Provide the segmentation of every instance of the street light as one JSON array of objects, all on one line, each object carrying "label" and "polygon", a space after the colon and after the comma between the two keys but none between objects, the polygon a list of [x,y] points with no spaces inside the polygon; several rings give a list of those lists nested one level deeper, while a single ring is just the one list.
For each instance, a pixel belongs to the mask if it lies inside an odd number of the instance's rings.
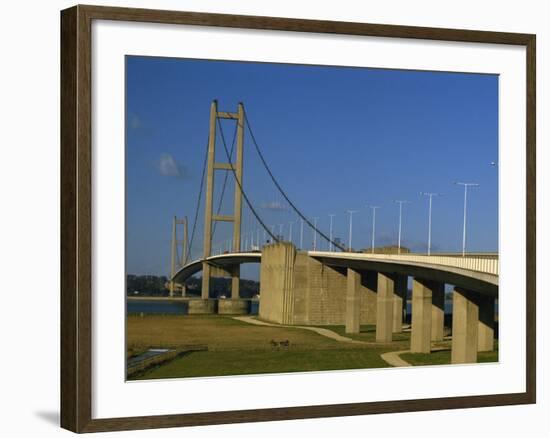
[{"label": "street light", "polygon": [[316,249],[317,231],[317,222],[319,218],[318,217],[314,217],[313,219],[314,221],[314,225],[313,234],[314,232],[313,241],[313,251],[317,250]]},{"label": "street light", "polygon": [[332,252],[333,250],[333,245],[332,240],[333,242],[333,219],[335,215],[336,214],[329,214],[330,219],[329,238],[329,251]]},{"label": "street light", "polygon": [[442,194],[438,193],[420,192],[420,195],[428,196],[429,198],[429,210],[428,231],[428,256],[431,255],[431,230],[432,202],[432,198],[435,196],[442,196],[440,195]]},{"label": "street light", "polygon": [[302,217],[300,224],[300,249],[303,250],[303,234],[304,220]]},{"label": "street light", "polygon": [[398,255],[400,254],[401,250],[401,241],[402,221],[402,208],[403,204],[410,203],[409,201],[403,200],[395,200],[393,201],[399,204],[399,218],[398,239]]},{"label": "street light", "polygon": [[374,254],[375,234],[376,211],[376,209],[381,208],[378,206],[369,206],[372,210],[373,217],[372,222],[372,236],[371,245],[371,253]]},{"label": "street light", "polygon": [[353,214],[357,212],[357,210],[347,210],[347,214],[348,213],[350,218],[349,223],[349,236],[348,249],[351,253],[352,245],[352,220]]},{"label": "street light", "polygon": [[295,222],[291,221],[289,223],[289,240],[292,244],[292,239],[293,235],[292,232],[292,228],[294,223]]},{"label": "street light", "polygon": [[463,229],[462,252],[462,257],[465,257],[466,239],[466,229],[467,199],[467,195],[468,187],[478,187],[479,185],[480,184],[474,183],[455,182],[456,185],[459,185],[464,186],[464,196],[463,219]]},{"label": "street light", "polygon": [[313,219],[314,223],[313,234],[313,248],[314,252],[316,250],[317,232],[317,222],[319,218],[318,217],[314,217]]}]

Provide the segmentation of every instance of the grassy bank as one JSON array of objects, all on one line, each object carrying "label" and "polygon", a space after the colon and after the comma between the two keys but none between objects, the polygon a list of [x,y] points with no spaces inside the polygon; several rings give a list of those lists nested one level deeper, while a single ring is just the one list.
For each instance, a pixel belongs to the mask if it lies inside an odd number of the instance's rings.
[{"label": "grassy bank", "polygon": [[[298,328],[259,326],[246,323],[228,317],[215,315],[161,316],[128,316],[127,321],[127,345],[128,355],[151,348],[177,348],[183,345],[204,344],[208,345],[208,351],[190,353],[135,376],[134,379],[147,379],[231,375],[347,369],[376,368],[389,366],[379,357],[382,353],[405,347],[408,339],[390,344],[366,345],[339,342],[320,335],[314,332]],[[373,327],[365,326],[360,334],[353,336],[359,339],[369,341],[374,340]],[[325,327],[345,336],[343,326]],[[288,347],[274,346],[272,342],[288,341]]]},{"label": "grassy bank", "polygon": [[217,351],[197,352],[181,357],[141,375],[136,376],[136,379],[149,379],[212,376],[294,372],[373,368],[388,367],[387,363],[382,360],[378,352],[365,349],[300,350],[289,350],[281,351],[263,351],[259,350],[241,351]]},{"label": "grassy bank", "polygon": [[[309,330],[289,327],[252,325],[227,316],[213,315],[147,315],[143,316],[131,315],[127,317],[127,357],[133,356],[152,348],[180,349],[185,346],[206,345],[209,350],[187,353],[161,365],[148,368],[144,372],[133,375],[131,379],[150,379],[233,375],[354,369],[377,368],[390,366],[379,355],[390,351],[407,350],[410,344],[410,332],[395,334],[392,344],[375,344],[375,325],[364,325],[358,334],[346,334],[344,326],[322,326],[343,336],[367,343],[352,343],[336,341]],[[441,365],[450,363],[450,341],[436,345],[446,349],[429,354],[402,354],[402,358],[413,365]],[[498,362],[498,350],[479,354],[478,362]]]},{"label": "grassy bank", "polygon": [[[435,351],[429,354],[419,353],[405,353],[400,355],[401,358],[406,361],[415,366],[428,365],[446,365],[451,364],[451,342],[447,342],[440,345],[444,349],[439,351]],[[498,342],[495,342],[495,349],[491,352],[478,352],[477,359],[478,364],[479,363],[499,362],[498,346]]]}]

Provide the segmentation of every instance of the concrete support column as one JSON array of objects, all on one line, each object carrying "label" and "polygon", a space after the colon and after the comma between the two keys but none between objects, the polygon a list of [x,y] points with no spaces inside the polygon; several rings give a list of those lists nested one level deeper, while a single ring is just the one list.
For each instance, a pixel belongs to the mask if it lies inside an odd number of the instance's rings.
[{"label": "concrete support column", "polygon": [[432,286],[431,327],[431,341],[442,341],[444,337],[444,316],[445,298],[444,283],[433,282]]},{"label": "concrete support column", "polygon": [[363,270],[361,273],[361,308],[360,323],[363,324],[376,325],[377,307],[377,290],[378,272],[367,270]]},{"label": "concrete support column", "polygon": [[345,333],[360,333],[360,322],[361,300],[361,274],[353,269],[347,268],[347,281],[346,304],[345,329]]},{"label": "concrete support column", "polygon": [[395,287],[393,311],[393,333],[401,333],[404,319],[404,313],[406,300],[407,286],[407,281],[408,277],[405,275],[395,275]]},{"label": "concrete support column", "polygon": [[293,324],[295,317],[294,312],[295,290],[294,284],[295,276],[294,268],[297,255],[296,248],[290,243],[286,242],[282,242],[265,246],[262,251],[262,256],[260,274],[260,289],[259,318],[266,321],[281,324]]},{"label": "concrete support column", "polygon": [[173,279],[176,272],[177,247],[176,232],[176,227],[177,219],[174,215],[173,219],[172,228],[171,254],[171,278],[169,292],[169,296],[173,298],[175,286]]},{"label": "concrete support column", "polygon": [[182,297],[186,297],[186,295],[187,289],[185,284],[182,284],[181,289],[181,295]]},{"label": "concrete support column", "polygon": [[478,333],[479,307],[474,293],[463,289],[455,288],[453,295],[453,311],[452,334],[452,350],[451,361],[454,364],[467,363],[477,363]]},{"label": "concrete support column", "polygon": [[377,298],[377,311],[376,334],[376,341],[388,343],[392,341],[393,321],[394,299],[395,287],[395,278],[392,274],[378,273]]},{"label": "concrete support column", "polygon": [[240,295],[239,283],[240,279],[240,267],[239,265],[235,265],[231,270],[231,298],[234,299],[239,299]]},{"label": "concrete support column", "polygon": [[203,262],[202,276],[201,297],[203,299],[208,299],[209,297],[210,283],[210,266],[207,262]]},{"label": "concrete support column", "polygon": [[[215,151],[216,129],[217,101],[213,101],[211,105],[210,112],[209,141],[207,159],[207,171],[206,180],[205,203],[204,228],[203,250],[204,254],[204,259],[207,259],[211,254],[212,223],[213,209],[214,172]],[[207,262],[203,262],[201,296],[204,300],[209,298],[210,280],[210,266]]]},{"label": "concrete support column", "polygon": [[413,278],[412,305],[412,320],[411,343],[411,352],[416,353],[431,353],[432,303],[432,293],[431,282],[417,278]]},{"label": "concrete support column", "polygon": [[495,301],[495,297],[485,296],[479,296],[477,301],[479,306],[478,336],[478,346],[477,351],[493,351],[494,347],[494,333]]}]

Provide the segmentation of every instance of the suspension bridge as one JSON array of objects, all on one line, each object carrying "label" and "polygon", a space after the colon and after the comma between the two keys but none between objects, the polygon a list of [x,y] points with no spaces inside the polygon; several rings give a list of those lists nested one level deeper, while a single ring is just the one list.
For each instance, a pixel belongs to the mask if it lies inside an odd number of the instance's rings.
[{"label": "suspension bridge", "polygon": [[[193,275],[202,272],[201,298],[189,298],[189,314],[223,313],[242,314],[247,312],[249,301],[240,297],[239,286],[241,264],[260,263],[259,318],[268,322],[289,325],[345,325],[346,333],[358,333],[362,324],[376,324],[376,341],[390,343],[393,335],[403,330],[408,284],[412,282],[411,352],[430,353],[432,343],[444,339],[445,285],[453,285],[452,346],[452,363],[475,363],[478,351],[492,351],[494,342],[495,302],[498,297],[499,260],[497,254],[409,254],[374,254],[374,231],[372,253],[354,252],[350,241],[347,247],[332,235],[332,230],[327,234],[318,228],[316,219],[308,218],[290,198],[269,166],[255,136],[243,104],[239,104],[236,112],[220,111],[216,100],[211,103],[208,140],[204,158],[201,180],[190,233],[188,229],[188,218],[173,218],[172,231],[170,297],[178,291],[185,297],[185,283]],[[267,224],[245,189],[243,182],[243,154],[245,131],[260,162],[280,196],[297,217],[296,228],[299,238],[295,240],[291,223],[288,236],[284,236],[282,224]],[[212,298],[210,281],[212,277],[231,277],[231,297],[227,299]],[[232,225],[231,237],[220,242],[212,243],[216,228],[220,222]],[[221,214],[221,205],[231,181],[233,188],[233,208],[231,214]],[[191,251],[197,239],[197,229],[204,197],[202,249],[199,253]],[[236,122],[231,145],[226,140],[221,120]],[[224,172],[219,203],[215,206],[214,197],[218,172]],[[243,204],[253,219],[245,233],[241,232],[243,221]],[[312,237],[313,248],[307,251],[303,241],[306,233]],[[217,161],[216,153],[217,143],[221,143],[224,161]],[[178,224],[184,227],[183,240],[177,240]],[[318,242],[324,242],[329,251],[321,251]]]}]

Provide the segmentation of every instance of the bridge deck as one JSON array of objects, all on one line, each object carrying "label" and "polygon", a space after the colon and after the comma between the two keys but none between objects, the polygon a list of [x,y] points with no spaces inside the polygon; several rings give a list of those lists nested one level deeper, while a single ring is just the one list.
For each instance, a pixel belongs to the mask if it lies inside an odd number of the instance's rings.
[{"label": "bridge deck", "polygon": [[[366,269],[378,270],[382,272],[397,272],[408,275],[436,279],[443,282],[466,288],[472,287],[479,291],[494,295],[498,292],[499,260],[496,254],[469,255],[463,258],[458,254],[433,255],[413,254],[409,253],[400,255],[392,254],[377,254],[342,252],[314,251],[307,251],[308,255],[326,264],[339,268]],[[242,252],[240,253],[227,253],[209,257],[206,261],[221,267],[261,261],[261,252]],[[177,282],[182,282],[202,269],[203,260],[199,259],[192,262],[183,267],[174,275],[173,280]]]}]

